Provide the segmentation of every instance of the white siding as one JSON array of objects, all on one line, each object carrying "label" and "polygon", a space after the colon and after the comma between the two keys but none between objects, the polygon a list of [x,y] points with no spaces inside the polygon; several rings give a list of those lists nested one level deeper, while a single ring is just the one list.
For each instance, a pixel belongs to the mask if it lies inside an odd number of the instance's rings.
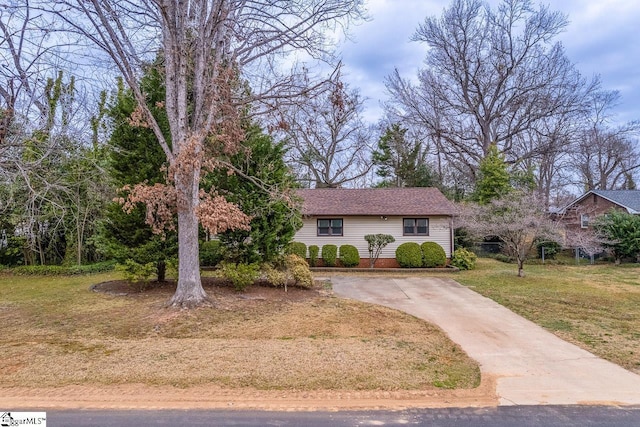
[{"label": "white siding", "polygon": [[345,244],[351,244],[357,248],[361,258],[369,258],[367,242],[363,239],[366,234],[391,234],[397,241],[386,246],[381,253],[380,258],[395,258],[395,250],[401,243],[410,242],[422,243],[426,241],[432,241],[441,245],[445,251],[447,258],[451,257],[451,238],[450,217],[439,216],[429,217],[429,236],[403,236],[403,216],[390,216],[385,220],[378,216],[336,216],[331,218],[343,218],[343,236],[317,236],[317,219],[330,217],[312,217],[303,219],[303,227],[296,233],[294,240],[310,245],[316,245],[320,248],[325,244],[334,244],[338,246]]}]

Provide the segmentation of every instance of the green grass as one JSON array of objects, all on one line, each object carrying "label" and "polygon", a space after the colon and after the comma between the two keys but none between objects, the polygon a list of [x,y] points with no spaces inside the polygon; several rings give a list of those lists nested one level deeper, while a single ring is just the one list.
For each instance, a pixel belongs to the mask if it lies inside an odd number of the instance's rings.
[{"label": "green grass", "polygon": [[617,266],[610,264],[586,265],[525,265],[525,278],[517,278],[517,266],[488,259],[479,259],[477,269],[458,273],[454,279],[556,334],[566,340],[574,343],[599,356],[640,374],[640,265]]}]

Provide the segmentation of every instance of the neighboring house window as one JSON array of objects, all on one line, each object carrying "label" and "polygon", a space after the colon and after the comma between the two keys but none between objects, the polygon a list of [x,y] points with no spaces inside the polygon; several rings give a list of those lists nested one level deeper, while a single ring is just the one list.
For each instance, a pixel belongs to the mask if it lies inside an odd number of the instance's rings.
[{"label": "neighboring house window", "polygon": [[403,235],[429,235],[429,220],[426,218],[405,218],[403,221]]},{"label": "neighboring house window", "polygon": [[343,219],[317,219],[317,236],[343,236]]},{"label": "neighboring house window", "polygon": [[588,228],[589,224],[589,216],[585,214],[583,214],[580,216],[580,220],[581,228]]}]

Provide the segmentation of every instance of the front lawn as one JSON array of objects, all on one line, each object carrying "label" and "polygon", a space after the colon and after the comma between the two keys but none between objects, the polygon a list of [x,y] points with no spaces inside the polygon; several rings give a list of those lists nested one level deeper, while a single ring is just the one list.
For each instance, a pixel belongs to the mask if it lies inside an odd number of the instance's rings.
[{"label": "front lawn", "polygon": [[454,279],[485,296],[490,298],[528,319],[546,328],[562,338],[636,373],[640,373],[640,265],[591,265],[571,266],[549,265],[525,265],[525,278],[517,278],[517,266],[488,259],[479,259],[477,269],[458,273]]},{"label": "front lawn", "polygon": [[180,387],[200,385],[228,388],[252,388],[266,390],[424,390],[440,388],[474,388],[480,383],[479,366],[434,326],[398,311],[334,297],[321,286],[313,290],[264,288],[253,286],[245,293],[237,293],[231,287],[210,286],[206,288],[216,305],[188,311],[164,308],[174,290],[170,285],[127,295],[98,293],[88,290],[91,284],[118,279],[116,272],[89,276],[15,276],[0,273],[0,321],[2,325],[0,370],[3,386],[49,387],[73,384],[88,385],[126,384],[169,385]]}]

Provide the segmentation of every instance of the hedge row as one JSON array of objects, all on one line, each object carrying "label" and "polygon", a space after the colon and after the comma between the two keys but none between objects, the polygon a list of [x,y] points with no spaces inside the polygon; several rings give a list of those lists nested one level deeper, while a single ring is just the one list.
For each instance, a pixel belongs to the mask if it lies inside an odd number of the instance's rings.
[{"label": "hedge row", "polygon": [[444,249],[438,244],[434,242],[425,242],[421,245],[413,242],[407,242],[398,246],[396,250],[396,259],[400,266],[406,268],[417,268],[426,267],[430,268],[439,267],[444,267],[446,264],[446,255]]},{"label": "hedge row", "polygon": [[115,265],[115,261],[105,261],[105,262],[83,265],[64,266],[56,265],[42,265],[20,266],[2,270],[18,275],[77,275],[90,274],[110,271],[114,270]]},{"label": "hedge row", "polygon": [[[429,268],[442,267],[446,266],[447,260],[445,251],[440,245],[434,242],[425,242],[421,244],[410,242],[400,244],[396,250],[396,259],[401,267],[410,268],[420,268],[425,267]],[[360,256],[358,250],[355,246],[346,244],[339,247],[333,244],[325,244],[320,248],[316,245],[309,245],[309,262],[312,267],[316,266],[319,258],[323,260],[323,265],[327,267],[333,267],[338,266],[338,260],[343,267],[354,267],[360,264]],[[305,244],[301,242],[291,242],[287,249],[287,253],[293,253],[303,258],[307,258],[307,248]],[[467,258],[463,261],[457,260],[460,264],[473,264],[469,259],[469,254],[460,254],[460,258]]]},{"label": "hedge row", "polygon": [[[329,267],[333,267],[337,266],[339,261],[341,266],[348,267],[354,267],[360,264],[360,256],[358,250],[355,246],[346,244],[339,247],[333,244],[324,244],[321,248],[316,245],[310,245],[308,248],[309,258],[309,264],[313,267],[317,266],[319,258],[323,261],[323,265]],[[290,254],[295,254],[303,258],[307,258],[307,246],[301,242],[291,242],[288,246],[286,252]]]}]

